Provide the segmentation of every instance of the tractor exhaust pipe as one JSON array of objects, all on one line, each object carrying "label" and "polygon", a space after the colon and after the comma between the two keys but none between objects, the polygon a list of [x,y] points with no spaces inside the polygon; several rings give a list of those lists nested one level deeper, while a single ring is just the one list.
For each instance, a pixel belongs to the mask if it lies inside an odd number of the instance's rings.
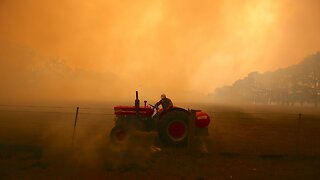
[{"label": "tractor exhaust pipe", "polygon": [[135,103],[135,107],[137,114],[139,112],[140,102],[140,101],[138,97],[138,91],[136,91],[136,96]]}]

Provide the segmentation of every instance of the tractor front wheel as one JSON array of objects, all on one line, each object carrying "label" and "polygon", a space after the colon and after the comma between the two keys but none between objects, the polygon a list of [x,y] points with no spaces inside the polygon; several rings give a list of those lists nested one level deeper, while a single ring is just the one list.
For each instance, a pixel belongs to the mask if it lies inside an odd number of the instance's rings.
[{"label": "tractor front wheel", "polygon": [[114,127],[113,127],[111,131],[109,136],[110,138],[111,143],[116,144],[123,144],[128,141],[129,137],[130,139],[130,134],[128,128],[126,128],[123,126],[116,126]]}]

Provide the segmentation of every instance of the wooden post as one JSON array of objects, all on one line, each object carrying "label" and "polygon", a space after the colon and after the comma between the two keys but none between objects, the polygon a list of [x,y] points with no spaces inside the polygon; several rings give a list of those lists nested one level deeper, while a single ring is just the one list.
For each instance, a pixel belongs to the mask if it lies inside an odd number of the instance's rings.
[{"label": "wooden post", "polygon": [[72,147],[74,144],[74,139],[76,128],[77,121],[78,117],[79,107],[77,107],[75,119],[73,132],[72,141]]},{"label": "wooden post", "polygon": [[194,139],[194,132],[195,128],[194,130],[195,122],[195,111],[191,110],[190,112],[189,121],[189,125],[188,132],[189,130],[188,137],[188,149],[191,150]]},{"label": "wooden post", "polygon": [[300,155],[301,151],[300,153],[301,139],[301,127],[302,123],[301,122],[302,118],[302,114],[300,112],[298,115],[297,128],[296,139],[297,137],[296,150],[296,154],[299,155]]}]

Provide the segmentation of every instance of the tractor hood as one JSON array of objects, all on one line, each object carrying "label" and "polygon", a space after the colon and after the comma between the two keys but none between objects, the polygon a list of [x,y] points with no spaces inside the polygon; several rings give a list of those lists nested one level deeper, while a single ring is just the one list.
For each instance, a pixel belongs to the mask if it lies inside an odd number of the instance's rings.
[{"label": "tractor hood", "polygon": [[115,115],[121,115],[125,116],[130,115],[135,115],[148,116],[152,116],[154,112],[154,110],[150,107],[140,107],[136,109],[136,107],[134,106],[116,106],[114,107]]}]

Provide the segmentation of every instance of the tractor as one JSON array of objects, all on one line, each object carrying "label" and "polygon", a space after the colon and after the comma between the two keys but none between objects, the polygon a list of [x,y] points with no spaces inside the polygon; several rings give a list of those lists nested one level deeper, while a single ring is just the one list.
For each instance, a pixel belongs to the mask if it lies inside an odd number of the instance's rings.
[{"label": "tractor", "polygon": [[147,101],[144,101],[144,106],[140,106],[140,101],[138,95],[138,90],[136,93],[135,106],[114,106],[115,120],[115,125],[112,129],[109,136],[112,143],[116,144],[120,144],[125,142],[131,137],[131,133],[135,131],[152,132],[156,131],[158,135],[160,142],[167,146],[185,146],[189,143],[191,137],[200,136],[208,136],[208,126],[210,122],[210,118],[208,114],[200,110],[185,109],[178,107],[174,107],[167,110],[159,109],[151,104],[147,105]]}]

